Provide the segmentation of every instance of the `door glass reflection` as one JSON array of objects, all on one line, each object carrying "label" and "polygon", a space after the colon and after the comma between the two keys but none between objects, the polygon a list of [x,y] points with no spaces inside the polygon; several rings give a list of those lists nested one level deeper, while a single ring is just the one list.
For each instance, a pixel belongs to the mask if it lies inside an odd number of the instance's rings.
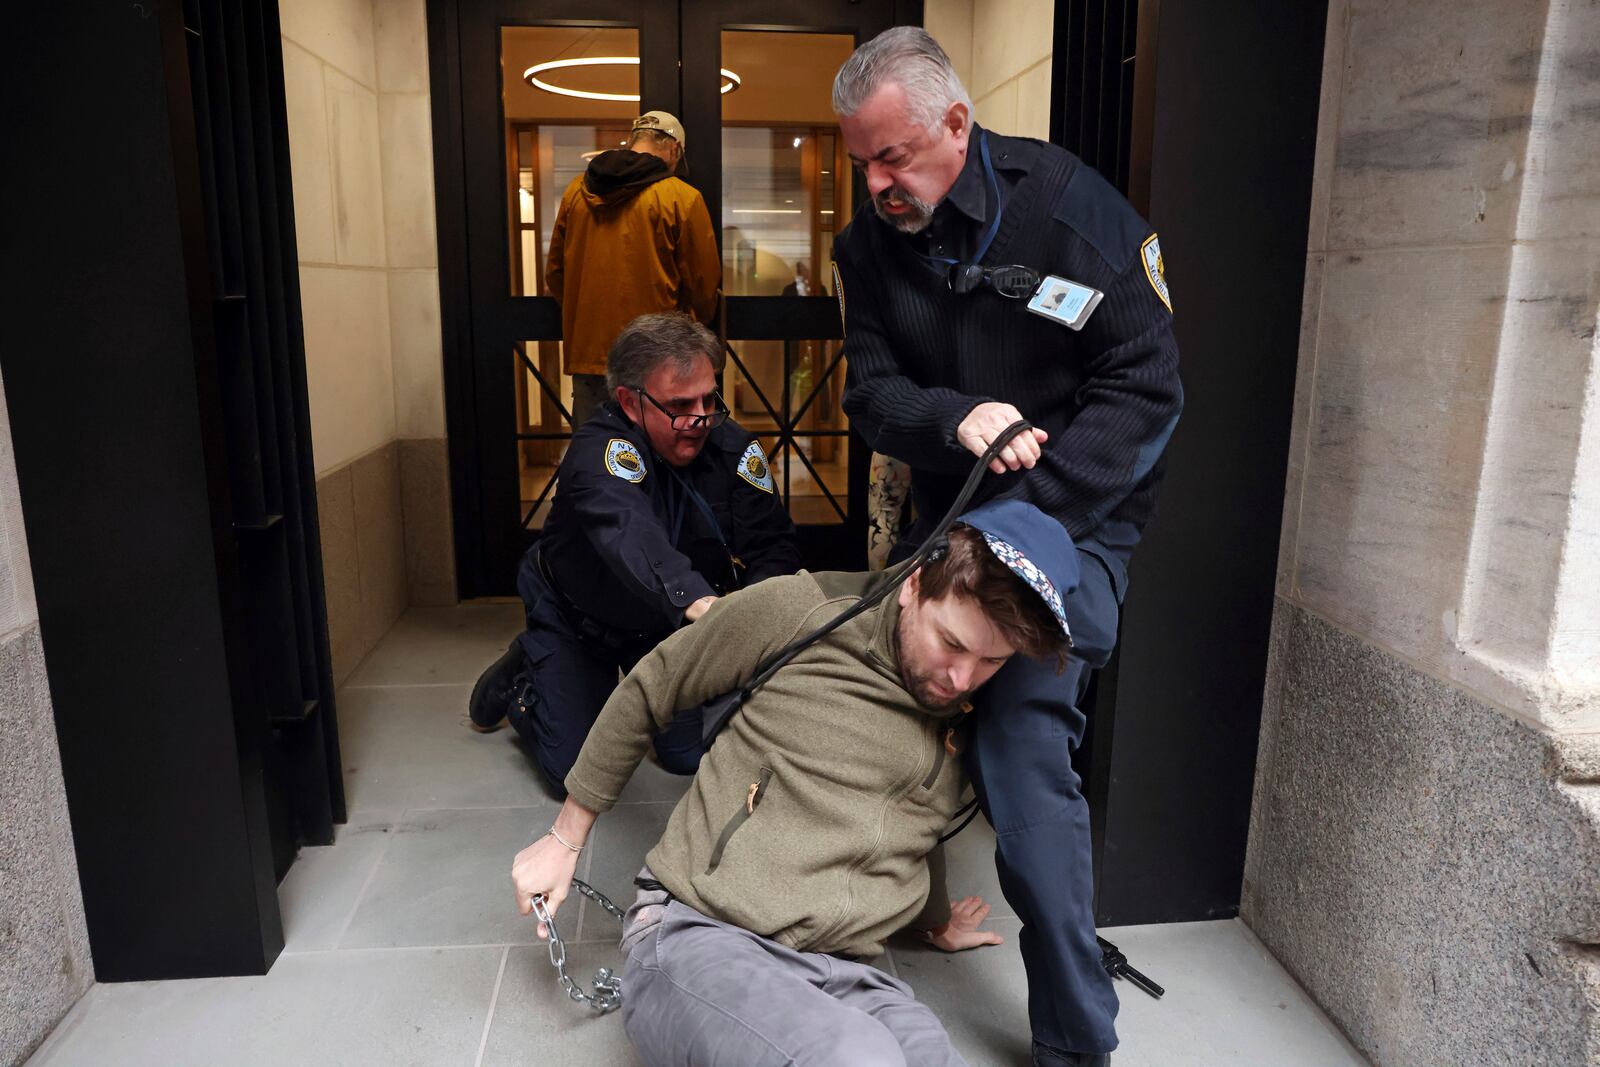
[{"label": "door glass reflection", "polygon": [[[522,26],[501,29],[502,104],[506,149],[506,199],[512,296],[547,296],[545,281],[550,240],[562,197],[596,152],[625,145],[639,107],[639,33],[634,29],[610,27]],[[563,370],[561,341],[531,339],[514,345],[511,371],[515,377],[516,429],[524,527],[541,528],[547,510],[555,472],[570,432],[571,378]],[[536,85],[524,75],[535,67]]]},{"label": "door glass reflection", "polygon": [[[851,174],[831,107],[831,80],[855,46],[851,35],[725,30],[721,35],[722,65],[744,75],[740,90],[722,95],[722,219],[724,292],[731,297],[833,297],[831,247],[838,220],[848,220],[851,202]],[[839,404],[845,371],[838,340],[729,340],[734,352],[725,374],[725,394],[739,422],[762,437],[775,476],[797,524],[833,524],[848,517],[848,428]]]}]

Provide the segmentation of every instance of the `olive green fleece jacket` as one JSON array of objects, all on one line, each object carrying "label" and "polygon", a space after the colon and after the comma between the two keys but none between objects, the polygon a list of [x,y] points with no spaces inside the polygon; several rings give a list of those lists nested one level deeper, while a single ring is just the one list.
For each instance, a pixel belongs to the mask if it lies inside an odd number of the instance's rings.
[{"label": "olive green fleece jacket", "polygon": [[[901,683],[893,634],[900,610],[893,595],[798,655],[749,699],[712,746],[646,862],[660,883],[692,908],[797,949],[865,959],[882,953],[884,939],[916,918],[929,894],[928,856],[957,807],[966,781],[958,760],[946,756],[950,713],[933,713],[917,704]],[[676,708],[692,708],[743,683],[766,655],[842,613],[868,591],[878,574],[802,573],[773,578],[719,600],[699,621],[676,632],[640,661],[608,700],[564,784],[575,801],[599,813],[610,809],[649,747],[652,733],[670,721]]]}]

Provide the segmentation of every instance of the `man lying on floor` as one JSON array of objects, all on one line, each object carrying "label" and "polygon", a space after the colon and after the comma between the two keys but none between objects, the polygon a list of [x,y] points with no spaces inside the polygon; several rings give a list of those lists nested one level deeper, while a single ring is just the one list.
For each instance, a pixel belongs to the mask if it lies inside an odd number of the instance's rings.
[{"label": "man lying on floor", "polygon": [[[952,912],[930,898],[929,856],[958,806],[967,783],[958,758],[967,697],[1015,653],[1060,659],[1070,640],[1061,600],[1077,583],[1076,551],[1060,524],[1022,501],[1002,501],[971,510],[950,530],[948,552],[920,568],[897,592],[806,649],[750,696],[707,753],[640,877],[641,892],[624,921],[623,1014],[625,1031],[648,1065],[940,1065],[964,1063],[938,1020],[906,984],[868,965],[893,932],[914,925],[947,951],[999,940],[976,928],[988,909],[969,899]],[[543,893],[552,913],[561,906],[596,814],[609,810],[674,709],[692,707],[744,684],[767,655],[834,618],[869,593],[882,574],[800,572],[731,594],[643,658],[608,700],[565,783],[569,796],[550,832],[517,855],[512,873],[521,914]]]}]

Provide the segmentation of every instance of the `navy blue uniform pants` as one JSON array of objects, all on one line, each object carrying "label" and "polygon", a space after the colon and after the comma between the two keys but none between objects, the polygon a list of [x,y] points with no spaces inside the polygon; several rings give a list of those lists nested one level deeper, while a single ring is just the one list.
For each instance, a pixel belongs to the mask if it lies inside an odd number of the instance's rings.
[{"label": "navy blue uniform pants", "polygon": [[1114,1022],[1119,1005],[1112,981],[1102,966],[1093,917],[1093,878],[1089,810],[1069,759],[1083,739],[1086,719],[1079,707],[1093,671],[1108,662],[1116,640],[1123,562],[1095,546],[1107,559],[1079,546],[1080,586],[1064,602],[1075,645],[1064,669],[1016,656],[974,697],[973,736],[964,760],[983,810],[997,834],[996,864],[1003,893],[1022,923],[1019,943],[1028,977],[1030,1022],[1034,1040],[1056,1048],[1076,1052],[1109,1052],[1117,1046]]},{"label": "navy blue uniform pants", "polygon": [[[518,588],[525,605],[526,630],[517,639],[525,660],[507,717],[524,740],[546,779],[558,792],[565,793],[563,783],[604,704],[618,684],[619,674],[628,672],[657,643],[651,637],[622,641],[581,636],[568,609],[539,573],[530,553],[519,570]],[[693,775],[702,752],[700,708],[680,712],[666,730],[655,735],[654,745],[660,765],[673,773]]]}]

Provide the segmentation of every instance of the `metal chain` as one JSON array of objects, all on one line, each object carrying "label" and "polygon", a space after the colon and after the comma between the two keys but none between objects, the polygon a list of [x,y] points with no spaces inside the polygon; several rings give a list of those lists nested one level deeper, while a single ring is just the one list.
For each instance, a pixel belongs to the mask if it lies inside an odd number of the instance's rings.
[{"label": "metal chain", "polygon": [[[592,983],[594,992],[588,993],[566,973],[566,947],[559,934],[553,917],[542,893],[532,897],[532,907],[537,920],[546,925],[549,936],[548,950],[550,960],[558,974],[560,986],[574,1002],[587,1004],[598,1014],[603,1015],[619,1008],[622,1001],[622,987],[620,978],[614,976],[610,968],[601,967],[596,970]],[[573,879],[572,883],[579,893],[601,905],[609,913],[621,921],[623,913],[606,897],[581,880]]]}]

